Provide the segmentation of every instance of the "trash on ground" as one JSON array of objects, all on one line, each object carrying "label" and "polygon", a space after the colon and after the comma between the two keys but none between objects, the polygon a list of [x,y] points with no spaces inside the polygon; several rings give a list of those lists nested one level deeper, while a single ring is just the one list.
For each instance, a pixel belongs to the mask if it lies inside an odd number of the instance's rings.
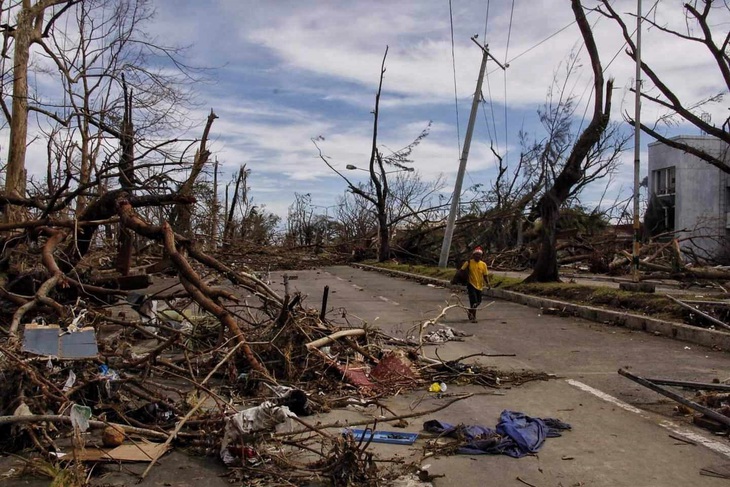
[{"label": "trash on ground", "polygon": [[374,431],[369,429],[365,430],[359,429],[347,429],[343,431],[343,435],[351,434],[357,441],[403,445],[411,445],[415,442],[419,435],[418,433],[411,433],[387,431]]},{"label": "trash on ground", "polygon": [[424,423],[423,427],[425,431],[438,434],[439,436],[455,438],[457,442],[446,447],[450,450],[460,454],[476,455],[481,454],[503,454],[515,458],[519,458],[536,453],[542,446],[546,438],[552,438],[561,436],[561,431],[571,429],[570,425],[559,420],[550,418],[533,418],[522,413],[505,410],[501,413],[499,422],[495,429],[479,425],[454,425],[436,420],[430,420]]},{"label": "trash on ground", "polygon": [[35,323],[30,323],[25,325],[23,336],[23,342],[22,351],[36,355],[47,356],[63,359],[79,359],[96,357],[98,353],[95,330],[91,327],[79,328],[75,331],[63,331],[59,325],[43,325]]}]

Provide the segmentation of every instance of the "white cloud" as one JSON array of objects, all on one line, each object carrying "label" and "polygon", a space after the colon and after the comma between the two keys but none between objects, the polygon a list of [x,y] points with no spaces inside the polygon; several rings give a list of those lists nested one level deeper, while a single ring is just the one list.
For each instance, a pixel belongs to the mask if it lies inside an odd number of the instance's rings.
[{"label": "white cloud", "polygon": [[[460,116],[460,142],[456,138],[451,43],[448,3],[441,0],[348,2],[325,0],[315,2],[232,0],[202,2],[191,0],[157,0],[158,13],[152,33],[167,44],[190,45],[186,60],[193,65],[215,67],[210,74],[218,83],[199,85],[198,104],[213,108],[220,117],[213,126],[211,146],[229,174],[243,163],[253,170],[251,181],[253,195],[272,209],[285,210],[296,192],[311,192],[320,205],[333,200],[344,188],[343,182],[319,159],[311,137],[325,136],[321,148],[339,168],[349,164],[366,167],[370,150],[374,99],[385,45],[390,45],[381,103],[381,145],[398,148],[410,142],[433,119],[431,134],[413,153],[414,164],[426,179],[455,175],[471,99],[479,67],[480,51],[469,39],[475,33],[484,41],[485,2],[473,0],[454,0],[454,44]],[[496,131],[500,149],[509,144],[510,160],[517,158],[517,131],[522,127],[531,132],[536,125],[534,111],[543,102],[557,66],[582,42],[569,5],[565,0],[516,1],[514,15],[510,11],[511,2],[492,2],[486,39],[494,57],[511,63],[505,74],[489,61],[489,82],[483,89],[495,111],[495,128],[489,115],[490,131]],[[644,30],[644,57],[682,99],[698,101],[726,89],[713,61],[701,45],[678,40],[654,28]],[[613,117],[618,120],[624,112],[633,115],[633,96],[628,91],[634,76],[634,64],[623,51],[623,40],[616,24],[594,12],[589,14],[607,76],[616,78]],[[481,112],[467,170],[477,182],[488,184],[495,170]],[[656,23],[682,29],[686,24],[679,2],[660,2],[656,11]],[[581,75],[573,80],[575,93],[584,105],[589,102],[592,80],[587,55],[583,51]],[[719,121],[727,117],[727,102],[701,108]],[[643,119],[650,123],[665,111],[644,101]],[[616,0],[616,9],[622,13],[634,10],[634,0]],[[188,120],[204,122],[208,108],[192,111]],[[730,14],[719,9],[718,29],[728,25]],[[612,184],[612,191],[623,187],[625,165]],[[35,161],[44,151],[42,144],[34,143],[30,149]],[[43,172],[45,165],[33,162],[29,166]],[[39,88],[50,89],[45,78]]]}]

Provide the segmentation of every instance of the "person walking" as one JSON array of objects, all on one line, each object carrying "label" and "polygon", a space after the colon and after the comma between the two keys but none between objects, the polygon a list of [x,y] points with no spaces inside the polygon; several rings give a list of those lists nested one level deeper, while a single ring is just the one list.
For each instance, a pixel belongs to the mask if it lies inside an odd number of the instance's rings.
[{"label": "person walking", "polygon": [[468,319],[473,323],[477,323],[476,312],[478,307],[482,301],[482,291],[485,286],[490,286],[488,272],[487,264],[482,260],[483,250],[479,246],[475,248],[469,261],[465,262],[461,268],[463,270],[468,270],[467,292],[469,297],[470,307],[468,311]]}]

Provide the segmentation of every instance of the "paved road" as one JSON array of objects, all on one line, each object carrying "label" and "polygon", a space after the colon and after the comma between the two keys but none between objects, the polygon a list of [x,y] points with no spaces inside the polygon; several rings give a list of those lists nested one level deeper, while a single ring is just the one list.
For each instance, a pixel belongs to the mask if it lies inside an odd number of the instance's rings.
[{"label": "paved road", "polygon": [[[478,324],[468,323],[464,311],[456,309],[449,312],[442,323],[474,335],[463,342],[451,342],[439,347],[439,355],[446,360],[474,352],[515,353],[517,357],[482,359],[482,363],[505,369],[532,369],[556,374],[560,379],[525,385],[505,391],[503,396],[479,396],[456,404],[437,417],[455,423],[495,425],[502,409],[518,410],[537,417],[557,417],[572,424],[574,429],[561,438],[549,440],[538,456],[516,460],[505,457],[452,457],[428,459],[432,473],[444,473],[447,477],[435,480],[435,485],[476,485],[525,486],[520,479],[537,486],[612,486],[727,485],[727,481],[698,475],[700,468],[730,462],[730,441],[690,425],[685,418],[673,416],[674,403],[616,374],[617,368],[625,367],[638,375],[708,382],[730,378],[730,354],[647,334],[572,318],[540,315],[538,310],[498,300],[481,313]],[[374,324],[394,335],[405,336],[415,325],[438,314],[443,307],[456,299],[450,291],[347,267],[334,267],[316,271],[298,271],[298,279],[290,282],[292,289],[309,296],[304,304],[318,309],[324,285],[331,286],[327,317],[344,325]],[[392,406],[406,413],[413,400],[421,400],[421,409],[443,404],[440,400],[417,393],[391,399]],[[415,454],[417,449],[402,447],[379,447],[384,453]],[[695,446],[672,439],[669,434],[682,436],[696,442]],[[417,420],[408,431],[419,431],[421,422]],[[273,281],[280,282],[282,277],[276,274]]]}]

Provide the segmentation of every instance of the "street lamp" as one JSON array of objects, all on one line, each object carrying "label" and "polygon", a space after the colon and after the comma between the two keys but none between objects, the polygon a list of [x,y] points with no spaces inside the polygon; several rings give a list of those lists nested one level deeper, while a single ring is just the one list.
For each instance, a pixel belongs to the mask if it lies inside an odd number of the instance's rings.
[{"label": "street lamp", "polygon": [[[398,169],[398,170],[385,172],[385,174],[389,174],[399,172],[414,172],[415,170],[414,168],[410,167],[405,167]],[[358,167],[351,164],[349,164],[345,166],[347,170],[358,170],[362,171],[369,172],[369,170],[363,169]]]}]

